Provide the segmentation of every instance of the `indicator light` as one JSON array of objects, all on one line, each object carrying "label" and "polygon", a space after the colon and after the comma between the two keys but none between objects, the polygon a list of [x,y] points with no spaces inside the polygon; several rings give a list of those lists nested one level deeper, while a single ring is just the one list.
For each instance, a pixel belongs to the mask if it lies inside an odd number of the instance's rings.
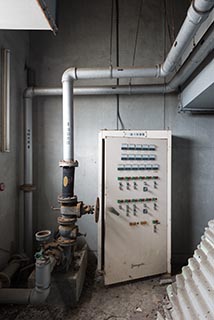
[{"label": "indicator light", "polygon": [[142,225],[146,225],[147,223],[147,221],[141,221],[140,224]]}]

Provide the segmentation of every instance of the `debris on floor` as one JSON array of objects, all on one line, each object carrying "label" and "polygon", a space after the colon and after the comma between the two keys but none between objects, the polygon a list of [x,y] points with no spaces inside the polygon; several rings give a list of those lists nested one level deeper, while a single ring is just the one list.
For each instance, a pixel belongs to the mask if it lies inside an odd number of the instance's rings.
[{"label": "debris on floor", "polygon": [[158,311],[163,314],[162,304],[163,298],[166,293],[166,286],[159,286],[160,277],[151,278],[137,281],[105,287],[103,283],[101,274],[96,274],[96,258],[92,256],[89,261],[85,284],[79,303],[76,307],[72,309],[61,306],[44,304],[40,306],[24,305],[4,305],[0,306],[0,320],[36,320],[40,319],[45,320],[114,320],[155,320]]}]

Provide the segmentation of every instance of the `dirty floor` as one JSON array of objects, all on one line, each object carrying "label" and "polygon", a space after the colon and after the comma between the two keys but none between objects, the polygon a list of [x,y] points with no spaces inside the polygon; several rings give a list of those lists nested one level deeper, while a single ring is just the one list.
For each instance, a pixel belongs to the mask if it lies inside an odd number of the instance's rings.
[{"label": "dirty floor", "polygon": [[162,303],[163,299],[166,294],[166,285],[162,286],[159,285],[160,277],[157,277],[144,280],[140,280],[130,283],[116,285],[104,288],[102,276],[95,273],[95,269],[92,262],[87,271],[85,284],[81,298],[77,307],[69,309],[62,306],[50,305],[34,306],[0,305],[0,320],[64,320],[72,319],[73,320],[120,320],[124,319],[131,320],[152,320],[156,319],[156,314],[158,310],[162,313]]}]

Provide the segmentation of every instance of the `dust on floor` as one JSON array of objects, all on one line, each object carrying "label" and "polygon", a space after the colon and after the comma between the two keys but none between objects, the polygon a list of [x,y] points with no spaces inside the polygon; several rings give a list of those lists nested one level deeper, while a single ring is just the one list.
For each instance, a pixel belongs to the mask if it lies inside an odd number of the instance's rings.
[{"label": "dust on floor", "polygon": [[156,319],[156,315],[157,311],[162,312],[162,303],[163,299],[166,294],[166,286],[159,286],[160,277],[157,277],[143,280],[139,280],[134,282],[106,287],[103,284],[103,280],[101,276],[95,274],[94,269],[89,267],[87,271],[86,279],[82,294],[78,306],[72,309],[66,308],[62,306],[50,305],[45,304],[41,306],[35,306],[29,305],[25,306],[11,305],[4,305],[0,306],[0,320],[85,320],[127,320],[152,320]]}]

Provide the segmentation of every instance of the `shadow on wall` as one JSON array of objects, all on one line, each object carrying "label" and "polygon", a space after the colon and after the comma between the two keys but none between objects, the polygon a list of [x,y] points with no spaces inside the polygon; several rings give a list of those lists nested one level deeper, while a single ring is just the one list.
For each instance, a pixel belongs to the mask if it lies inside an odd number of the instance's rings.
[{"label": "shadow on wall", "polygon": [[191,140],[173,136],[172,143],[172,212],[172,266],[174,271],[187,263],[187,259],[192,255],[192,251],[191,247],[193,234],[192,233],[192,216],[194,213],[192,204],[193,200],[192,187],[192,173],[191,169],[192,157],[191,150],[192,142]]}]

